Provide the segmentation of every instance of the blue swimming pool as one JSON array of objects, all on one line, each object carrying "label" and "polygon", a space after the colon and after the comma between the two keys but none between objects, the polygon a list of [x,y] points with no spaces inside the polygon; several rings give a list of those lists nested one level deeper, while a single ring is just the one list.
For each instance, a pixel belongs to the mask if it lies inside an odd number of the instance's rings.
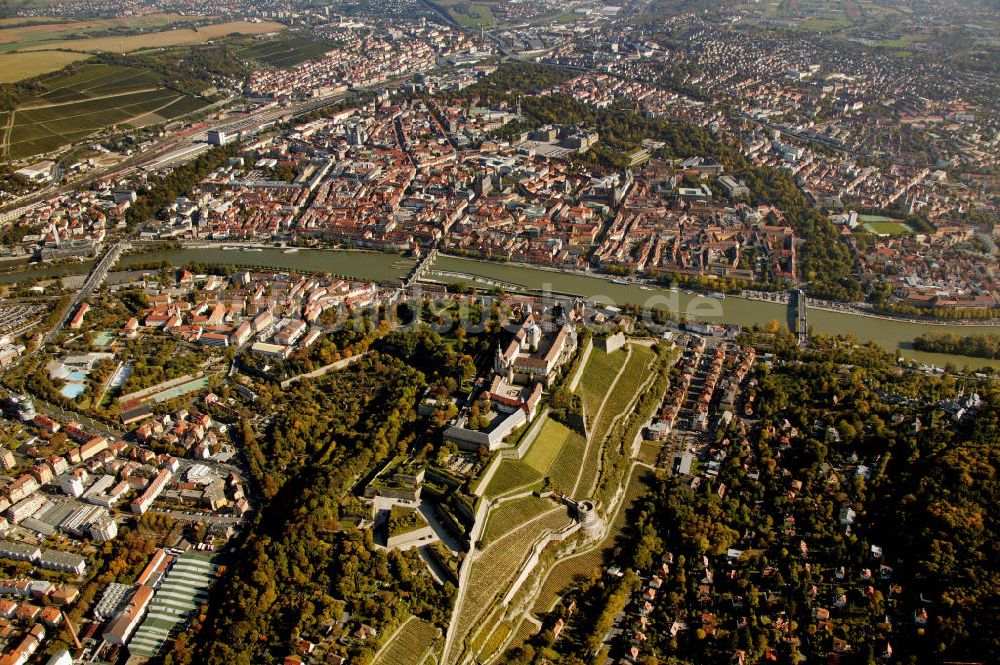
[{"label": "blue swimming pool", "polygon": [[86,390],[86,384],[72,382],[74,383],[68,383],[59,391],[62,395],[70,399],[74,399]]},{"label": "blue swimming pool", "polygon": [[79,371],[75,371],[70,373],[66,378],[67,381],[76,382],[81,382],[85,380],[87,376],[86,372]]}]

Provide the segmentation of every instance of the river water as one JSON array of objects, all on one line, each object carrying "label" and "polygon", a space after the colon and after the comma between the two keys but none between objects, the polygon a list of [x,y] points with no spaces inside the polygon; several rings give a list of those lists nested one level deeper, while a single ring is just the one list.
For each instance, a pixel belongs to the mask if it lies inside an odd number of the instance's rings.
[{"label": "river water", "polygon": [[[723,300],[658,288],[649,288],[613,283],[609,278],[443,256],[437,259],[427,277],[444,282],[466,281],[474,285],[505,285],[510,287],[577,295],[616,305],[631,304],[666,307],[691,319],[748,326],[776,321],[788,324],[790,312],[785,304],[747,300],[732,295]],[[377,252],[302,249],[290,254],[275,248],[265,248],[260,251],[226,250],[219,248],[192,248],[132,254],[123,258],[115,269],[129,268],[145,262],[166,261],[176,266],[192,263],[235,265],[304,271],[322,271],[342,276],[377,281],[389,281],[405,277],[415,263],[413,259]],[[960,366],[1000,368],[1000,361],[914,351],[906,346],[917,336],[928,331],[951,332],[963,335],[1000,332],[999,326],[965,326],[912,323],[809,308],[809,323],[814,333],[853,335],[861,341],[873,341],[901,356],[940,366],[950,362]],[[60,266],[60,274],[69,268],[85,273],[90,264]],[[0,277],[0,283],[17,279],[18,272]]]},{"label": "river water", "polygon": [[[748,326],[757,323],[765,324],[773,320],[788,324],[790,315],[788,307],[784,304],[756,301],[730,296],[721,301],[693,294],[671,292],[664,289],[643,289],[638,286],[616,284],[603,277],[573,274],[451,257],[441,257],[434,264],[433,269],[444,273],[473,275],[536,289],[560,291],[591,297],[606,297],[609,302],[648,305],[660,304],[663,298],[672,299],[674,311],[681,311],[687,318]],[[814,333],[852,335],[862,341],[874,341],[888,350],[921,362],[942,366],[950,362],[960,366],[1000,368],[1000,361],[945,354],[920,352],[907,347],[915,337],[927,332],[953,332],[965,335],[980,333],[1000,333],[999,326],[965,326],[912,323],[809,308],[808,321]],[[431,275],[443,281],[454,281],[456,277]]]},{"label": "river water", "polygon": [[282,249],[269,248],[258,251],[247,251],[240,249],[228,250],[209,248],[186,249],[130,254],[120,261],[117,268],[126,268],[149,262],[167,261],[176,266],[192,263],[234,265],[252,267],[258,266],[284,270],[321,271],[341,276],[374,281],[394,280],[406,276],[415,264],[415,260],[398,255],[375,252],[303,249],[293,253],[287,253]]}]

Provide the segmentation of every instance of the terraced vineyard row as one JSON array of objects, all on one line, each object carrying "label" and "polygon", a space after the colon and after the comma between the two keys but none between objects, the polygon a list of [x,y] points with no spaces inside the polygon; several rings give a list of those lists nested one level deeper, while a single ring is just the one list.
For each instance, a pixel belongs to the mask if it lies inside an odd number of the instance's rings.
[{"label": "terraced vineyard row", "polygon": [[[616,372],[628,361],[631,351],[620,350],[609,355],[595,348],[588,363],[578,391],[587,406],[587,417],[592,420],[590,424],[590,445],[584,452],[580,473],[572,494],[575,499],[588,498],[597,477],[603,437],[596,436],[595,431],[607,410],[602,411],[601,405],[605,398],[616,385]],[[590,403],[595,403],[592,409]]]},{"label": "terraced vineyard row", "polygon": [[523,645],[533,636],[538,632],[537,627],[533,624],[525,619],[519,624],[509,645],[510,648],[518,647]]},{"label": "terraced vineyard row", "polygon": [[593,424],[593,436],[595,441],[602,442],[607,435],[610,428],[616,417],[624,413],[642,384],[649,378],[648,367],[655,353],[648,347],[633,344],[632,350],[624,369],[607,398],[599,422]]},{"label": "terraced vineyard row", "polygon": [[592,418],[596,415],[605,396],[612,387],[617,373],[627,359],[627,352],[622,350],[609,354],[594,347],[578,387],[578,392],[582,398],[588,415]]},{"label": "terraced vineyard row", "polygon": [[596,548],[588,552],[562,561],[553,566],[538,595],[532,611],[537,615],[551,611],[557,600],[575,581],[578,577],[590,575],[593,570],[602,566],[604,555],[604,548]]},{"label": "terraced vineyard row", "polygon": [[508,501],[490,511],[488,521],[481,539],[484,547],[513,530],[518,526],[551,509],[556,505],[552,500],[540,498],[535,496],[529,496]]},{"label": "terraced vineyard row", "polygon": [[537,615],[551,611],[556,601],[574,582],[578,576],[585,576],[603,565],[605,552],[613,546],[618,536],[627,523],[628,516],[636,500],[646,494],[651,488],[654,472],[638,466],[633,472],[622,499],[621,507],[610,526],[601,546],[581,555],[567,559],[553,566],[540,591],[532,610]]},{"label": "terraced vineyard row", "polygon": [[499,497],[512,491],[542,481],[542,476],[538,472],[520,460],[503,460],[485,491],[485,496],[491,498]]},{"label": "terraced vineyard row", "polygon": [[649,492],[655,482],[655,473],[643,467],[635,467],[622,499],[621,508],[609,527],[607,538],[609,543],[613,543],[615,538],[627,525],[629,514],[636,500]]},{"label": "terraced vineyard row", "polygon": [[484,612],[511,583],[537,540],[544,533],[557,531],[569,525],[571,521],[565,510],[560,507],[531,522],[524,525],[496,542],[486,549],[472,565],[460,611],[454,619],[455,645],[451,650],[451,660],[456,663],[461,657],[465,640]]},{"label": "terraced vineyard row", "polygon": [[587,441],[578,432],[572,432],[565,442],[561,451],[552,464],[549,471],[550,485],[552,489],[566,492],[570,492],[574,485],[582,463]]},{"label": "terraced vineyard row", "polygon": [[[571,469],[564,469],[564,465],[572,460],[561,459],[566,444],[577,444],[581,436],[553,419],[547,419],[522,460],[511,459],[502,461],[484,494],[490,498],[495,498],[516,490],[541,482],[543,478],[558,475],[562,484],[555,486],[570,489],[580,462],[575,463]],[[566,483],[566,475],[573,476]]]},{"label": "terraced vineyard row", "polygon": [[413,617],[394,635],[390,643],[380,652],[372,665],[419,665],[424,661],[426,656],[440,636],[440,632],[438,628],[429,622]]},{"label": "terraced vineyard row", "polygon": [[516,627],[512,621],[504,620],[494,626],[486,626],[483,632],[488,632],[489,634],[476,651],[484,657],[488,657],[491,654],[497,653],[501,651],[505,642],[512,633]]}]

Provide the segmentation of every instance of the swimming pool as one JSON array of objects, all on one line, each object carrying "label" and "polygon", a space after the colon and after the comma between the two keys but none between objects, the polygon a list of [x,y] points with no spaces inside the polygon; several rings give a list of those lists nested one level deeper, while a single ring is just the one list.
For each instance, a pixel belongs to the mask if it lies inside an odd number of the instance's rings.
[{"label": "swimming pool", "polygon": [[81,382],[85,380],[87,376],[87,372],[78,371],[74,371],[69,374],[66,378],[67,381],[74,382]]},{"label": "swimming pool", "polygon": [[66,383],[60,391],[62,395],[70,399],[74,399],[86,390],[86,385],[85,383],[70,382],[71,383]]}]

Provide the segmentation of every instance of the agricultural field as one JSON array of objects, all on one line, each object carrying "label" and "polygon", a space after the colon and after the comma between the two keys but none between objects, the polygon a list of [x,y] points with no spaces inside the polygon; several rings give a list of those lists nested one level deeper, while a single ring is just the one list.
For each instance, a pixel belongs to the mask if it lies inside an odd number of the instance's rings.
[{"label": "agricultural field", "polygon": [[424,662],[440,635],[439,629],[432,624],[416,617],[411,617],[399,630],[377,655],[374,661],[374,665],[419,665]]},{"label": "agricultural field", "polygon": [[12,125],[3,142],[4,154],[13,160],[51,151],[69,143],[83,139],[111,125],[128,124],[139,126],[161,122],[196,111],[206,104],[200,99],[163,88],[156,75],[146,70],[100,64],[85,64],[71,72],[42,80],[39,85],[46,91],[22,102],[15,111]]},{"label": "agricultural field", "polygon": [[6,18],[0,18],[0,28],[6,28],[19,26],[23,26],[27,24],[52,23],[60,23],[65,22],[64,18],[52,16],[33,16],[29,17],[19,16],[13,16]]},{"label": "agricultural field", "polygon": [[542,475],[522,461],[516,460],[503,460],[497,470],[486,489],[484,495],[490,498],[498,497],[520,488],[526,488],[542,481]]},{"label": "agricultural field", "polygon": [[577,389],[583,400],[588,417],[595,417],[605,396],[610,389],[619,370],[625,362],[628,354],[624,349],[609,354],[595,347],[591,354]]},{"label": "agricultural field", "polygon": [[574,431],[570,431],[570,435],[549,470],[550,487],[554,490],[570,492],[574,486],[581,468],[586,447],[586,442],[583,436]]},{"label": "agricultural field", "polygon": [[238,49],[237,54],[240,58],[256,60],[261,63],[281,68],[290,68],[307,60],[320,58],[332,48],[299,36],[289,35],[265,40],[257,41]]},{"label": "agricultural field", "polygon": [[[547,419],[522,460],[503,460],[486,489],[485,496],[493,498],[498,497],[517,489],[525,488],[541,482],[546,477],[552,481],[554,487],[570,489],[575,481],[584,444],[583,437],[553,419]],[[563,454],[567,445],[572,445],[573,449],[567,454]]]},{"label": "agricultural field", "polygon": [[490,511],[485,529],[482,536],[482,544],[484,548],[518,526],[557,506],[552,500],[538,497],[533,495],[507,501]]},{"label": "agricultural field", "polygon": [[4,53],[0,54],[0,84],[11,83],[32,78],[57,71],[72,63],[91,58],[90,54],[75,53],[59,51],[39,51],[37,52],[26,52]]},{"label": "agricultural field", "polygon": [[648,367],[654,356],[654,352],[650,348],[639,345],[631,345],[631,352],[626,363],[625,368],[609,393],[599,420],[593,423],[591,435],[596,442],[601,443],[607,435],[615,419],[626,412],[642,384],[649,378]]},{"label": "agricultural field", "polygon": [[556,508],[533,521],[525,524],[485,549],[472,566],[461,606],[454,620],[455,644],[450,654],[452,662],[457,662],[464,651],[465,639],[487,609],[491,607],[496,598],[511,584],[535,543],[543,534],[562,529],[571,524],[572,520],[563,508]]},{"label": "agricultural field", "polygon": [[195,45],[235,34],[250,35],[279,32],[287,28],[283,24],[274,22],[253,23],[248,21],[231,21],[199,27],[123,36],[112,36],[65,40],[55,43],[31,46],[22,50],[33,51],[55,48],[85,52],[107,52],[124,53],[133,51],[183,45]]},{"label": "agricultural field", "polygon": [[80,38],[153,29],[162,29],[179,23],[191,24],[212,18],[205,16],[186,16],[174,13],[157,13],[148,15],[106,19],[97,19],[67,22],[63,19],[44,20],[36,25],[22,25],[26,21],[35,22],[35,19],[20,18],[21,25],[9,28],[0,23],[0,51],[8,51],[43,45],[55,46],[56,42]]},{"label": "agricultural field", "polygon": [[618,511],[611,523],[607,534],[600,545],[584,553],[562,560],[553,566],[545,580],[534,604],[533,611],[537,616],[550,611],[560,596],[579,579],[590,575],[603,566],[606,552],[613,547],[620,532],[626,525],[629,514],[637,499],[649,492],[655,476],[653,472],[641,467],[634,468]]}]

